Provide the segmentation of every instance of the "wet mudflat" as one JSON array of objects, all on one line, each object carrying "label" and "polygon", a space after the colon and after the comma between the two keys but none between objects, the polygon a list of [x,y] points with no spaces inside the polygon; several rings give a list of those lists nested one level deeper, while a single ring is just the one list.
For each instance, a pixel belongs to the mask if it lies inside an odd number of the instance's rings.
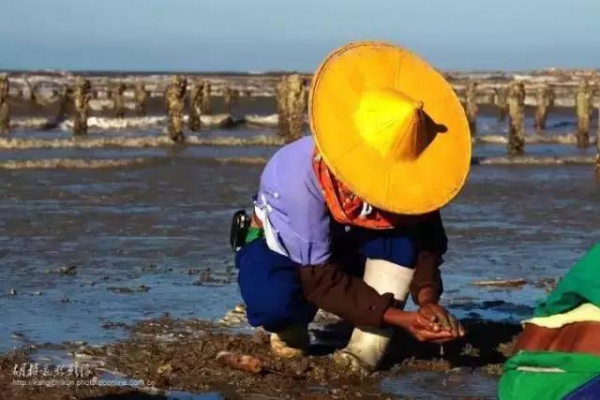
[{"label": "wet mudflat", "polygon": [[[282,361],[270,354],[268,335],[259,329],[252,334],[235,334],[221,326],[194,319],[176,320],[165,316],[128,327],[130,339],[102,346],[64,345],[63,351],[68,352],[80,362],[91,366],[85,377],[101,380],[129,377],[135,377],[136,384],[128,391],[111,387],[103,392],[97,388],[89,389],[58,387],[51,388],[52,395],[70,394],[86,399],[93,394],[132,396],[132,389],[166,398],[175,398],[171,390],[176,387],[181,394],[204,393],[201,398],[210,398],[211,394],[217,393],[224,398],[333,398],[344,399],[365,398],[369,399],[410,398],[423,391],[419,396],[450,392],[460,397],[483,398],[493,396],[501,363],[511,350],[511,339],[519,330],[518,326],[508,323],[464,320],[471,337],[445,347],[441,355],[439,346],[420,344],[399,332],[386,363],[386,370],[365,376],[339,369],[327,355],[341,346],[351,331],[351,327],[322,317],[317,328],[312,330],[313,345],[309,355],[300,359]],[[26,353],[3,359],[0,368],[0,388],[5,389],[16,398],[30,398],[36,392],[29,386],[15,385],[9,373],[15,363],[25,362]],[[219,354],[225,351],[237,355],[250,355],[262,365],[255,373],[239,370],[219,360]],[[434,382],[427,390],[421,385],[406,385],[420,375]],[[41,356],[32,353],[34,362],[47,363],[53,359]],[[15,378],[27,382],[28,378]],[[130,398],[126,397],[102,397],[107,398]]]},{"label": "wet mudflat", "polygon": [[[180,390],[179,398],[203,392],[202,398],[276,398],[305,396],[345,398],[399,396],[418,398],[470,397],[493,398],[499,368],[520,320],[529,317],[537,299],[598,239],[600,232],[600,187],[590,166],[474,166],[468,183],[456,202],[443,211],[451,246],[443,267],[445,282],[444,303],[472,327],[468,341],[443,348],[418,346],[405,338],[394,346],[388,370],[370,378],[347,375],[332,366],[326,354],[343,345],[350,329],[324,320],[314,324],[315,354],[305,360],[283,363],[270,357],[265,335],[249,328],[242,318],[230,320],[232,327],[217,322],[240,301],[233,258],[227,243],[231,213],[240,208],[249,209],[251,197],[257,186],[263,160],[271,156],[277,146],[108,147],[101,145],[90,148],[26,148],[1,151],[0,160],[4,168],[0,190],[0,306],[3,312],[0,327],[0,353],[4,353],[0,375],[1,393],[12,393],[8,398],[53,398],[74,394],[79,398],[99,398],[104,394],[130,393],[137,388],[89,388],[80,393],[70,388],[14,388],[12,367],[26,356],[47,364],[101,361],[97,376],[106,376],[106,369],[150,382],[160,390]],[[215,361],[216,354],[223,350],[247,353],[259,357],[275,371],[258,376],[224,367]],[[567,145],[532,144],[526,149],[536,155],[593,154]],[[268,131],[239,129],[232,131],[205,131],[201,135],[215,137],[273,135]],[[504,143],[476,144],[475,155],[504,155]],[[38,136],[51,142],[62,132],[21,132],[15,135],[26,140]],[[474,281],[524,279],[516,286],[480,286]],[[482,119],[482,132],[491,134],[500,128],[493,118]],[[72,165],[52,165],[49,160],[80,160]],[[131,136],[157,136],[158,131],[129,132]],[[556,135],[569,131],[569,126],[556,121]],[[26,349],[25,355],[8,355],[12,348]],[[121,136],[127,132],[90,134]],[[102,165],[108,160],[119,160],[121,164]]]}]

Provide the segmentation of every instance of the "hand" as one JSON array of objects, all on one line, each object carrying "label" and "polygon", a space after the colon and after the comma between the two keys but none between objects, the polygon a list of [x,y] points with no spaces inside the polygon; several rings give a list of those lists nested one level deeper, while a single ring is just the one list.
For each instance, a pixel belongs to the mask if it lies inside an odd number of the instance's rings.
[{"label": "hand", "polygon": [[413,323],[408,327],[408,332],[416,339],[421,342],[430,342],[438,344],[442,344],[457,339],[451,332],[445,331],[440,330],[434,331],[429,324],[424,325],[420,323],[418,313],[415,313],[415,319]]},{"label": "hand", "polygon": [[449,341],[465,335],[465,331],[460,322],[443,307],[436,303],[427,303],[421,306],[412,325],[414,331],[438,333],[445,333],[449,334]]},{"label": "hand", "polygon": [[392,307],[391,307],[384,313],[384,323],[388,325],[398,327],[405,330],[418,340],[422,342],[432,342],[440,344],[458,338],[452,332],[441,330],[438,325],[436,329],[437,324],[425,318],[418,312],[408,312]]}]

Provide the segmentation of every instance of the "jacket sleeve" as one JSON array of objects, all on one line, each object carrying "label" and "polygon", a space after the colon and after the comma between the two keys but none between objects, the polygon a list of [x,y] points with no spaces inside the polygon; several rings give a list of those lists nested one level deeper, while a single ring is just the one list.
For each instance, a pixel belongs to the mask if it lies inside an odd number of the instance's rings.
[{"label": "jacket sleeve", "polygon": [[352,276],[346,273],[335,263],[315,266],[304,266],[299,268],[300,279],[306,299],[324,310],[332,313],[347,321],[359,326],[383,327],[383,316],[387,309],[395,303],[393,293],[380,294],[361,279]]},{"label": "jacket sleeve", "polygon": [[415,244],[418,252],[427,251],[436,254],[441,257],[447,252],[448,241],[440,212],[436,211],[430,215],[430,217],[418,223],[415,228],[414,233]]},{"label": "jacket sleeve", "polygon": [[443,292],[443,284],[439,267],[444,261],[442,257],[447,251],[448,241],[440,212],[436,211],[427,219],[417,224],[414,235],[415,245],[417,249],[417,259],[415,265],[415,273],[411,286],[411,296],[416,305],[418,304],[417,297],[420,291],[427,287],[431,287],[435,289],[440,296]]}]

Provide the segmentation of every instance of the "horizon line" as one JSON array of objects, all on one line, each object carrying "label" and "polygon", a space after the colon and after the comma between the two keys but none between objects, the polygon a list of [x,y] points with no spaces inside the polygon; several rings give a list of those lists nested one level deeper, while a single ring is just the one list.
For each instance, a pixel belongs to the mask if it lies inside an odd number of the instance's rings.
[{"label": "horizon line", "polygon": [[[79,74],[92,76],[96,76],[105,74],[116,75],[175,75],[179,74],[192,75],[249,76],[278,76],[292,74],[309,75],[313,75],[315,71],[309,71],[278,69],[258,71],[226,70],[201,71],[188,69],[174,70],[147,70],[125,69],[72,69],[50,68],[32,68],[28,69],[8,68],[0,68],[0,73],[15,74]],[[463,69],[459,68],[449,69],[436,68],[437,72],[448,73],[515,73],[548,72],[556,71],[567,72],[600,72],[600,68],[582,67],[560,68],[562,67],[542,67],[544,68],[506,69],[480,68],[478,69]]]}]

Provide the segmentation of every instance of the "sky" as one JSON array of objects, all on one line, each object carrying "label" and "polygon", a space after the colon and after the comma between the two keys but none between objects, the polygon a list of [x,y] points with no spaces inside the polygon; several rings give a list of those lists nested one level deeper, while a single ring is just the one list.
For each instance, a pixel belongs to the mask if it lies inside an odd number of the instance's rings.
[{"label": "sky", "polygon": [[570,68],[600,68],[600,0],[325,0],[286,1],[282,0],[2,0],[0,6],[0,69],[42,69],[140,71],[230,71],[259,72],[277,70],[313,71],[328,52],[350,41],[367,39],[389,41],[413,50],[442,70],[522,70],[551,67]]}]

